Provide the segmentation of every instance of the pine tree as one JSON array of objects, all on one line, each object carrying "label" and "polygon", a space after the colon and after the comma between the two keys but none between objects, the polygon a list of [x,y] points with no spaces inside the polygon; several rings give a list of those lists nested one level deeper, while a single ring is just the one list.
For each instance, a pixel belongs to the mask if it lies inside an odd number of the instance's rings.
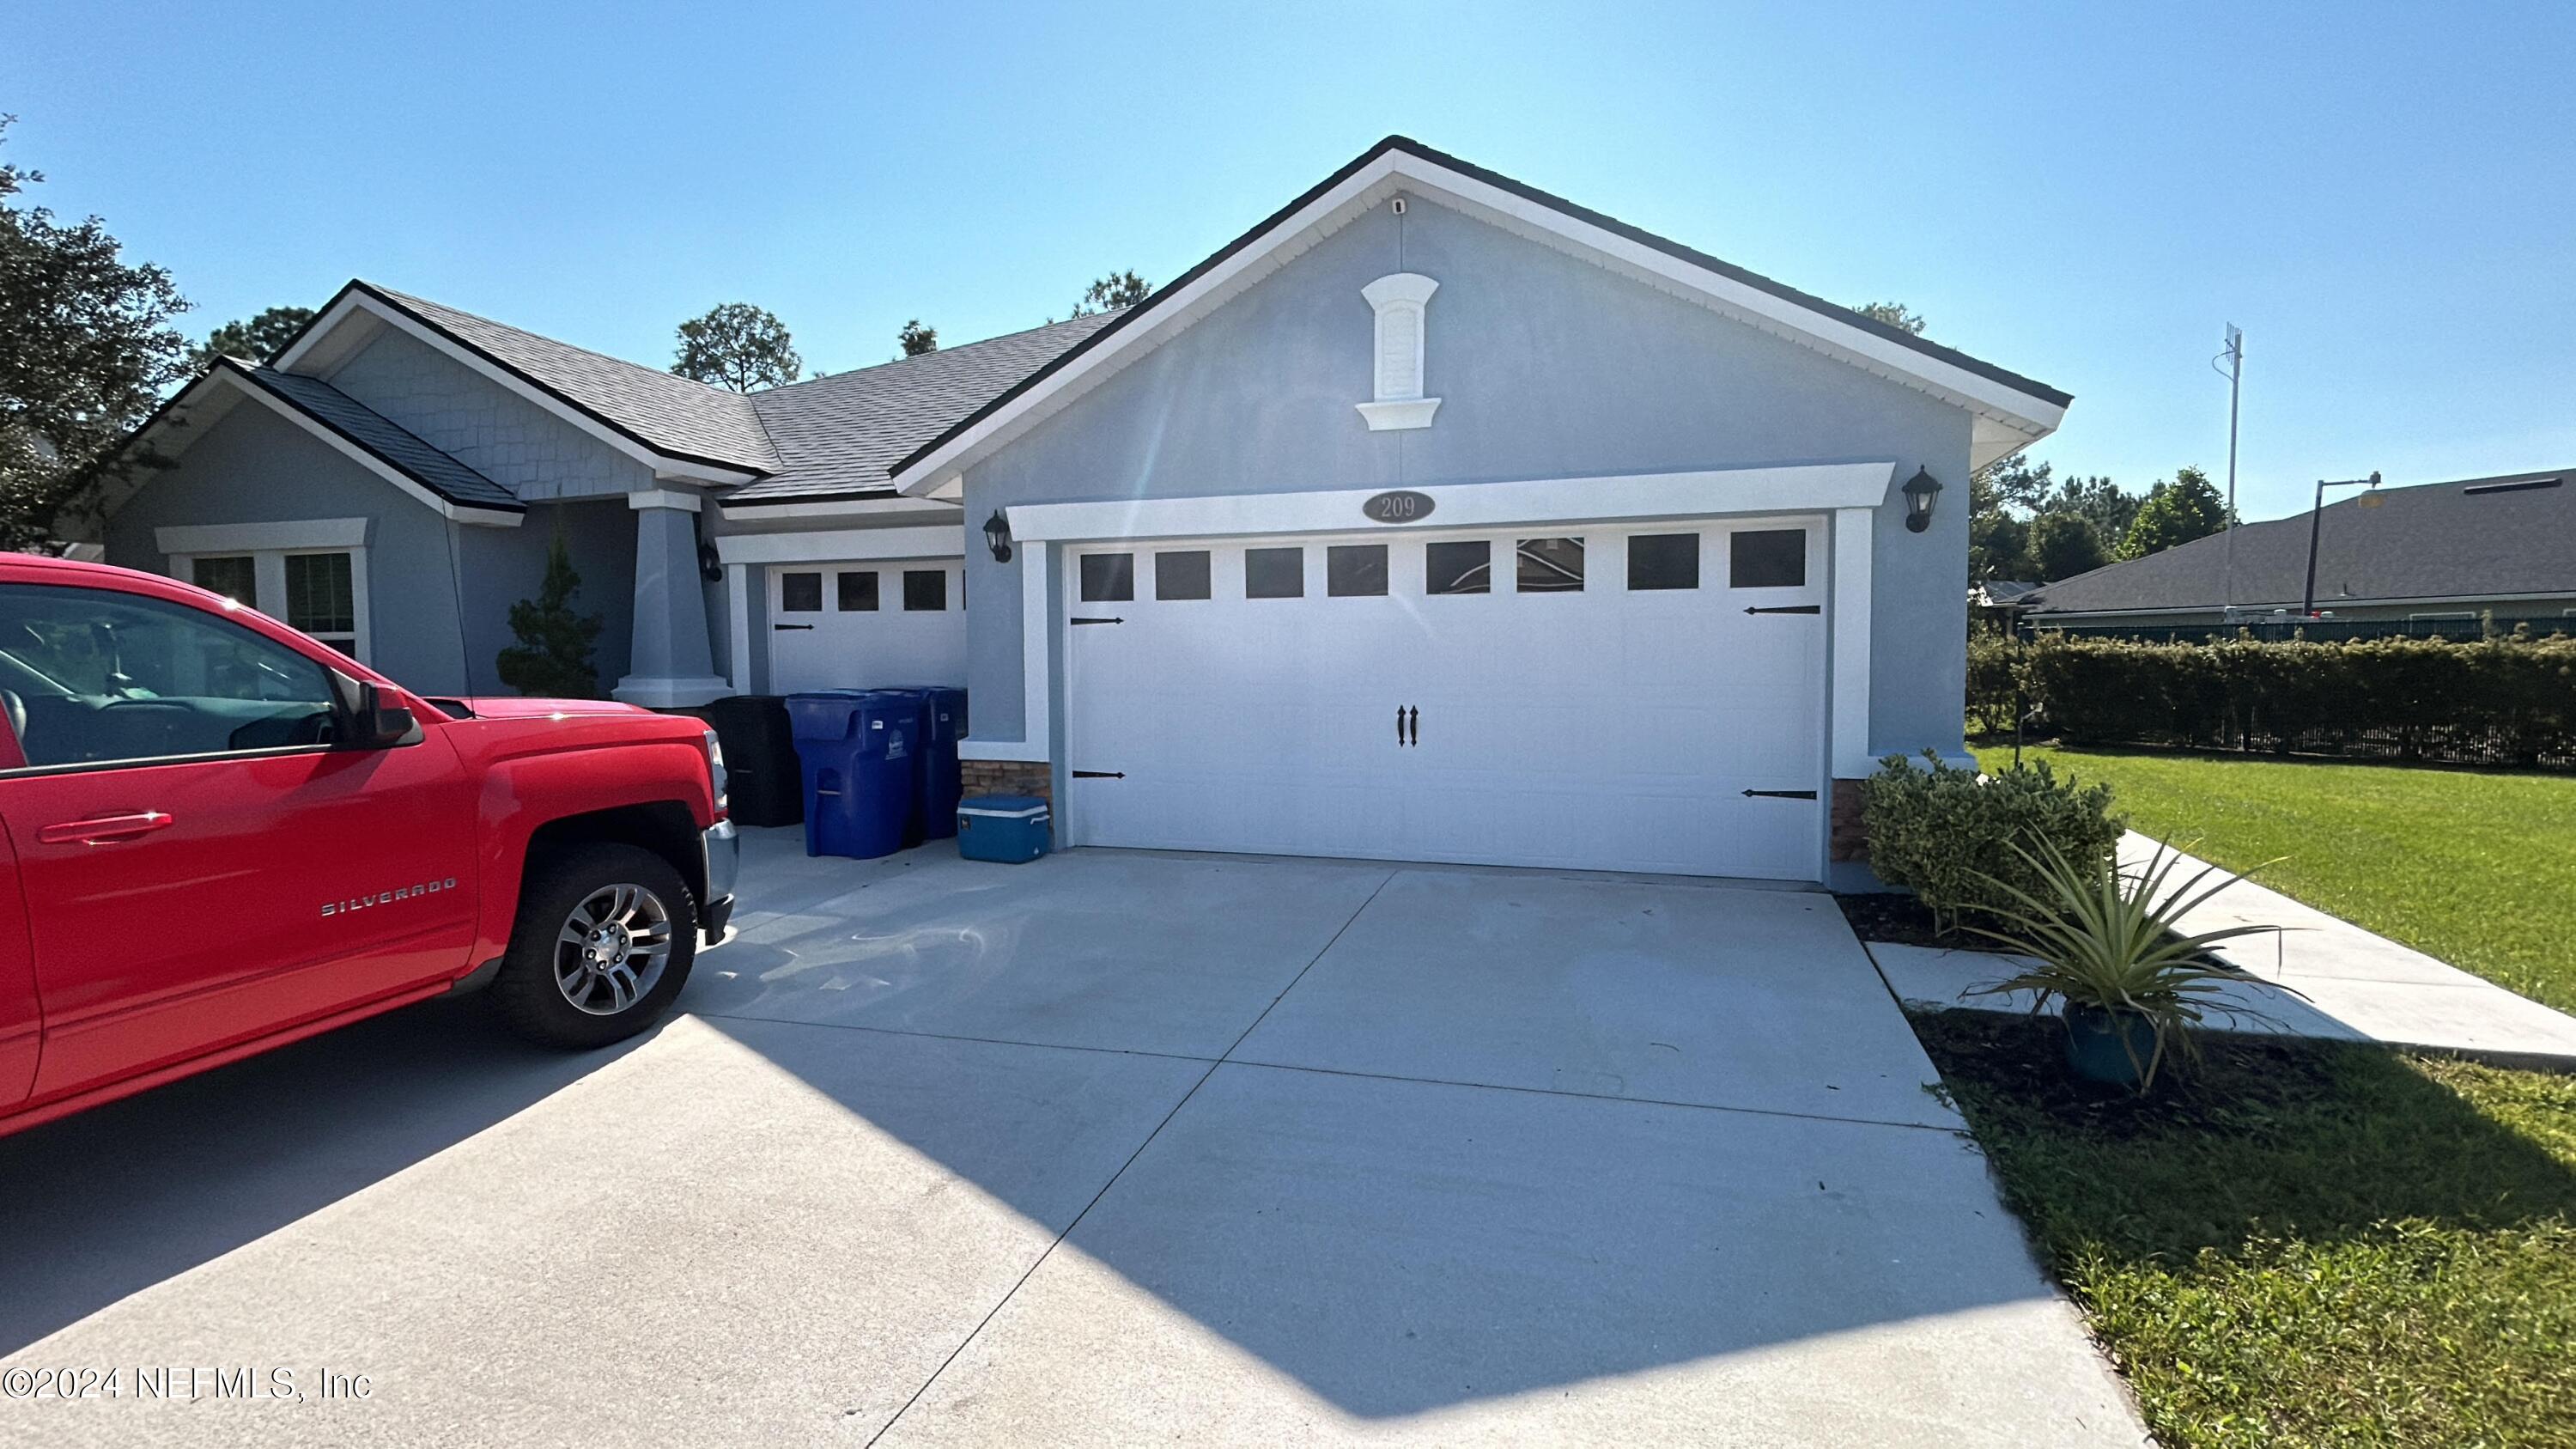
[{"label": "pine tree", "polygon": [[512,604],[507,621],[519,644],[501,650],[496,661],[501,680],[527,697],[596,698],[599,684],[593,658],[595,643],[605,624],[601,615],[579,616],[571,606],[580,584],[561,532],[552,539],[545,575],[537,598]]}]

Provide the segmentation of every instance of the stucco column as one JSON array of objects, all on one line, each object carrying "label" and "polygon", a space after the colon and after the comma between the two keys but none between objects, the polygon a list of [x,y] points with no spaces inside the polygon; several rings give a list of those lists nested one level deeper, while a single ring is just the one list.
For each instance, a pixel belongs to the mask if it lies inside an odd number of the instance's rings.
[{"label": "stucco column", "polygon": [[630,671],[611,692],[619,700],[656,709],[698,705],[733,692],[727,681],[714,673],[704,594],[700,579],[693,516],[702,505],[696,496],[675,491],[653,490],[628,493],[628,506],[636,512],[637,533]]}]

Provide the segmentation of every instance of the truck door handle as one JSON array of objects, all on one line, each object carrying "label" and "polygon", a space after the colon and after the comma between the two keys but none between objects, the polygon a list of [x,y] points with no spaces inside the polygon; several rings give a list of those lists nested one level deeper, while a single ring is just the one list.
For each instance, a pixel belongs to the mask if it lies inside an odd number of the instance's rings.
[{"label": "truck door handle", "polygon": [[174,822],[172,816],[164,812],[148,810],[139,812],[67,822],[41,827],[37,833],[38,842],[50,844],[72,843],[101,844],[133,839],[168,827]]}]

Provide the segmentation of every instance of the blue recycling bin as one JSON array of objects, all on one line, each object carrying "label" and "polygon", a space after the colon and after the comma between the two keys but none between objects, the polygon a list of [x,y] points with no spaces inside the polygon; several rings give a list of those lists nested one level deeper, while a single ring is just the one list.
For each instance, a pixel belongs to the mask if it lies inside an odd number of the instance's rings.
[{"label": "blue recycling bin", "polygon": [[914,845],[929,839],[944,839],[956,835],[955,810],[962,791],[958,744],[967,732],[966,690],[952,686],[893,686],[876,692],[911,696],[916,702],[914,807],[906,825],[905,844]]},{"label": "blue recycling bin", "polygon": [[906,823],[914,807],[914,749],[921,703],[911,695],[870,691],[835,691],[790,695],[786,701],[805,799],[808,856],[833,855],[864,859],[890,855],[903,846]]}]

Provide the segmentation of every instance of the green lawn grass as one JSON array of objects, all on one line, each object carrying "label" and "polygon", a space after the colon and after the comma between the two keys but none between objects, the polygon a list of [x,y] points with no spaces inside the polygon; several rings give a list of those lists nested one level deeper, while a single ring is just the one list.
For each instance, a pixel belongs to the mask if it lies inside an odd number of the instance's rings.
[{"label": "green lawn grass", "polygon": [[[2256,878],[2274,889],[2562,1010],[2576,1011],[2576,777],[2138,752],[2032,749],[2023,752],[2086,781],[2109,782],[2132,827],[2232,869],[2243,870],[2280,858]],[[2010,763],[2007,746],[1976,751],[1988,770]]]},{"label": "green lawn grass", "polygon": [[2150,1428],[2167,1448],[2246,1445],[2576,1446],[2576,1076],[2504,1070],[2334,1043],[2212,1040],[2200,1067],[2147,1100],[2075,1085],[2063,1064],[2061,1029],[2052,1021],[1951,1011],[1917,1017],[1914,1024],[2051,1269],[2068,1288],[2137,1394]]}]

